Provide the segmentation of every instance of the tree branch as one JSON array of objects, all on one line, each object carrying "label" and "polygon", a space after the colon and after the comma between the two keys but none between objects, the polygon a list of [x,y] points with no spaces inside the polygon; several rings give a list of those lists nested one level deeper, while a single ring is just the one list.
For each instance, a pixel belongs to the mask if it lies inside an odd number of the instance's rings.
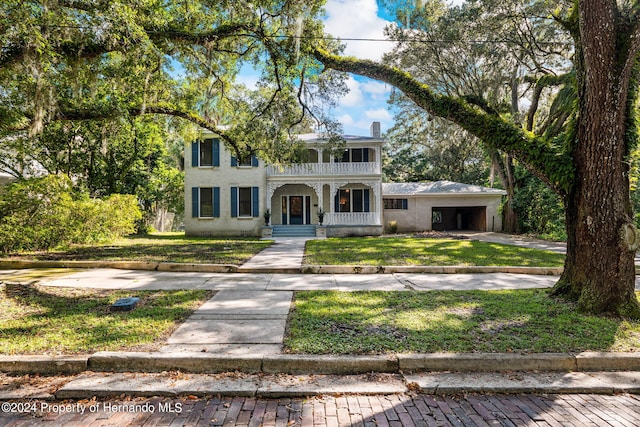
[{"label": "tree branch", "polygon": [[504,151],[520,161],[542,178],[560,195],[566,194],[572,185],[574,168],[572,159],[568,154],[554,150],[549,142],[499,117],[476,110],[462,100],[448,96],[438,95],[426,85],[416,80],[404,71],[376,63],[372,61],[341,57],[330,53],[320,48],[314,48],[312,55],[326,67],[345,72],[361,75],[390,84],[402,91],[405,95],[430,114],[446,119],[460,126],[489,146]]}]

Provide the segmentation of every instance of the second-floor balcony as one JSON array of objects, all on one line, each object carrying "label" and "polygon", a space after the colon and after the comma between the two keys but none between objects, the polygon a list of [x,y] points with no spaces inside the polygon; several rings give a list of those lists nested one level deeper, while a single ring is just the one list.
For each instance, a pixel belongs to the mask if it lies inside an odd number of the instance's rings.
[{"label": "second-floor balcony", "polygon": [[325,176],[348,175],[372,175],[381,174],[381,164],[378,162],[337,162],[335,163],[313,163],[295,164],[284,167],[270,166],[267,167],[267,176]]}]

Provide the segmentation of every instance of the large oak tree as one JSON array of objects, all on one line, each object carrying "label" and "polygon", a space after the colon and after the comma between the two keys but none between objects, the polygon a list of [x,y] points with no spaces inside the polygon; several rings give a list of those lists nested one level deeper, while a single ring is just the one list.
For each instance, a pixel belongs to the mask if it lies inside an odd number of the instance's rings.
[{"label": "large oak tree", "polygon": [[[483,100],[445,94],[414,76],[407,70],[349,57],[343,57],[325,48],[314,48],[313,55],[328,68],[361,75],[389,83],[400,90],[428,113],[451,121],[477,137],[485,144],[512,155],[542,179],[562,198],[565,207],[568,239],[564,273],[553,289],[553,294],[577,301],[581,309],[594,313],[604,313],[639,318],[640,310],[635,294],[635,275],[634,256],[640,241],[634,222],[629,187],[629,156],[637,141],[636,113],[638,82],[638,56],[640,48],[640,1],[576,0],[565,4],[555,4],[548,16],[570,35],[574,48],[572,78],[568,80],[578,98],[571,116],[560,133],[551,135],[529,131],[493,109],[487,108]],[[543,81],[547,76],[540,78],[540,86],[544,87]]]},{"label": "large oak tree", "polygon": [[[297,144],[293,135],[312,120],[332,125],[323,110],[343,87],[339,73],[320,75],[316,61],[299,53],[301,28],[318,33],[321,1],[233,0],[188,2],[143,0],[7,0],[0,3],[0,139],[0,147],[11,145],[15,151],[17,138],[35,138],[51,123],[97,120],[130,121],[142,115],[164,115],[184,120],[218,133],[229,148],[241,154],[258,151],[263,158],[278,162],[296,155]],[[258,69],[257,88],[248,88],[235,82],[243,66]]]}]

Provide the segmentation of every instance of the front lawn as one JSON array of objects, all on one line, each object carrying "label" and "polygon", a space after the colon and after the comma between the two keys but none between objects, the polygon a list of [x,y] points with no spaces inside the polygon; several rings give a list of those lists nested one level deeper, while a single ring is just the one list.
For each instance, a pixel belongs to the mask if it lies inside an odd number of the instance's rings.
[{"label": "front lawn", "polygon": [[580,314],[573,305],[549,298],[546,290],[506,290],[500,291],[359,292],[304,291],[296,293],[295,308],[291,313],[285,344],[288,352],[296,353],[335,354],[378,354],[402,352],[430,353],[435,352],[529,352],[640,351],[640,323]]},{"label": "front lawn", "polygon": [[313,240],[306,243],[305,263],[311,265],[371,265],[378,266],[411,265],[442,266],[450,265],[473,266],[513,266],[562,267],[565,255],[555,252],[480,241],[400,237],[382,237],[380,238],[332,238],[324,240]]},{"label": "front lawn", "polygon": [[185,237],[184,233],[159,233],[151,236],[123,238],[112,244],[85,246],[78,246],[44,252],[38,252],[10,254],[7,258],[12,259],[62,260],[94,260],[127,261],[223,264],[241,265],[254,255],[269,246],[273,242],[251,238],[213,238]]},{"label": "front lawn", "polygon": [[[0,284],[0,354],[8,355],[19,354],[73,354],[112,350],[148,350],[158,348],[183,320],[213,295],[213,291],[197,290],[165,291],[109,291],[85,289],[47,287],[35,285]],[[141,301],[134,310],[127,312],[111,312],[110,307],[116,300],[126,297],[139,297]]]}]

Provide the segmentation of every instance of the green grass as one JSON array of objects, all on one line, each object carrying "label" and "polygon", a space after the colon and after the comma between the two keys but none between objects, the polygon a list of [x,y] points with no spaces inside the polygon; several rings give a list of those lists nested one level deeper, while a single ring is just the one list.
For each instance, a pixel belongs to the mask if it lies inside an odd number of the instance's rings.
[{"label": "green grass", "polygon": [[96,260],[195,263],[230,264],[240,265],[260,251],[269,246],[273,242],[250,238],[235,238],[231,239],[213,238],[185,237],[184,233],[161,233],[143,237],[132,237],[121,239],[114,243],[105,245],[79,246],[54,250],[46,252],[37,252],[12,254],[7,258],[14,259],[63,260]]},{"label": "green grass", "polygon": [[[157,348],[176,328],[178,324],[188,317],[193,311],[212,296],[213,291],[195,290],[169,291],[109,291],[47,287],[36,285],[0,285],[0,354],[8,355],[19,354],[76,354],[110,350],[148,350]],[[142,299],[137,307],[129,312],[110,312],[110,305],[120,298],[135,296]]]},{"label": "green grass", "polygon": [[559,267],[563,265],[565,255],[554,252],[494,243],[466,240],[457,240],[399,237],[384,237],[380,238],[334,238],[323,240],[307,241],[305,263],[312,265],[370,265],[379,266],[402,265],[425,265],[438,266],[453,265],[476,266],[518,266]]},{"label": "green grass", "polygon": [[508,290],[501,291],[364,292],[339,292],[313,291],[297,292],[295,299],[295,308],[290,317],[285,343],[288,351],[294,353],[337,354],[379,354],[401,352],[531,352],[640,351],[640,323],[580,314],[572,304],[557,301],[548,297],[546,290]]}]

